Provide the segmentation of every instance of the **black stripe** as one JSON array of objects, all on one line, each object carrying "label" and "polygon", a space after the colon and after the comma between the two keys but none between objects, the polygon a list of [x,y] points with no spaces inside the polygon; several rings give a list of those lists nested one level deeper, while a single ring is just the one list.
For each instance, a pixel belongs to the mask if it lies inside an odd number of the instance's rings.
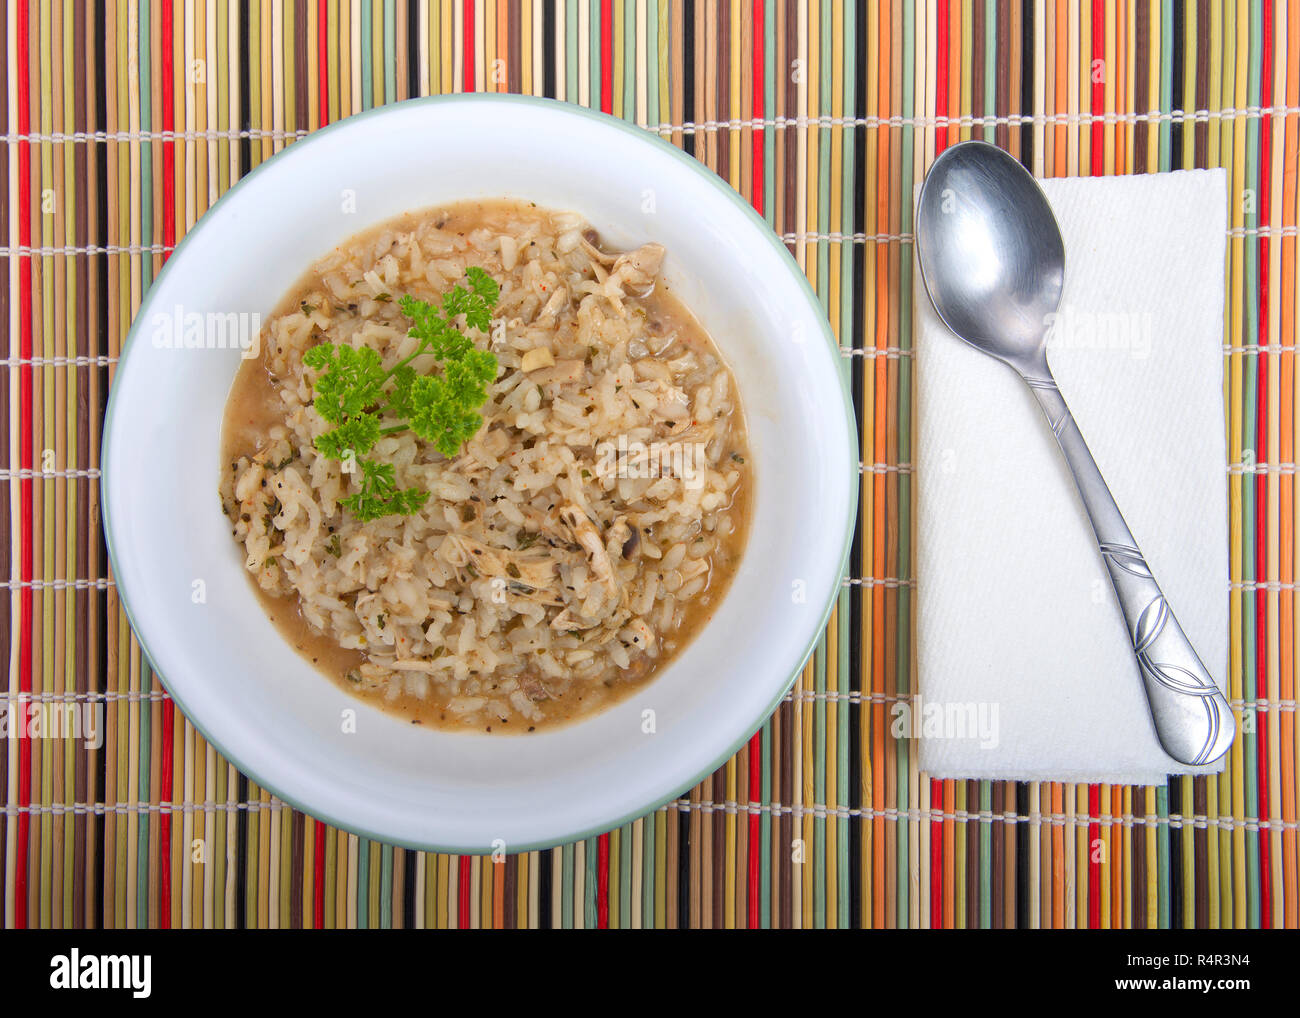
[{"label": "black stripe", "polygon": [[[871,902],[863,900],[860,876],[866,828],[871,820],[857,819],[849,824],[849,875],[851,914],[859,925],[867,927]],[[865,693],[870,683],[864,673],[860,638],[865,622],[863,591],[861,583],[850,586],[849,649],[850,683],[852,692]],[[849,335],[852,348],[859,351],[866,346],[862,321],[865,307],[865,245],[850,244],[849,248],[852,265],[852,297]],[[866,127],[860,122],[846,138],[846,145],[851,141],[854,160],[853,189],[853,230],[855,234],[865,232],[866,176]],[[863,747],[860,732],[863,716],[863,706],[852,701],[849,705],[849,803],[851,809],[860,809],[864,806],[861,793]],[[849,363],[851,392],[858,435],[862,435],[864,384],[867,358],[852,357]],[[851,575],[859,575],[858,565],[861,561],[864,507],[864,486],[860,484],[849,571]],[[860,121],[866,117],[867,61],[859,58],[855,63],[854,115]],[[864,37],[868,20],[867,0],[857,0],[855,15],[859,44]]]},{"label": "black stripe", "polygon": [[249,780],[244,774],[239,773],[236,785],[236,801],[239,805],[236,815],[236,837],[235,858],[230,862],[235,874],[235,928],[244,930],[248,927],[247,904],[247,870],[249,863],[247,847],[249,810],[246,806],[249,793]]},{"label": "black stripe", "polygon": [[539,868],[538,891],[539,913],[539,929],[552,929],[553,887],[553,877],[554,853],[561,849],[549,849],[539,853]]},{"label": "black stripe", "polygon": [[407,97],[417,97],[423,95],[419,78],[419,46],[420,45],[418,7],[416,3],[407,5]]},{"label": "black stripe", "polygon": [[417,866],[418,854],[412,849],[396,849],[404,852],[403,883],[402,893],[403,923],[404,928],[411,929],[416,926],[416,884],[415,875]]},{"label": "black stripe", "polygon": [[[1034,28],[1034,0],[1024,0],[1022,7],[1022,55],[1020,108],[1022,114],[1033,113],[1034,91],[1034,57],[1035,51]],[[1020,161],[1027,168],[1032,168],[1033,156],[1033,128],[1031,123],[1025,122],[1020,127],[1021,150]]]},{"label": "black stripe", "polygon": [[[250,0],[245,0],[242,6],[242,12],[239,23],[239,33],[237,63],[240,88],[240,118],[239,125],[242,130],[251,130],[251,113],[250,84],[251,80],[249,23],[254,14]],[[251,139],[243,138],[239,141],[240,163],[240,177],[246,175],[252,168],[251,147]]]},{"label": "black stripe", "polygon": [[[1183,892],[1184,881],[1182,858],[1184,832],[1177,824],[1169,823],[1170,925],[1172,929],[1181,929],[1184,923]],[[1188,811],[1184,811],[1182,782],[1179,777],[1171,775],[1167,778],[1168,800],[1168,816],[1183,816]],[[1174,151],[1178,152],[1178,143],[1175,141]],[[1175,137],[1180,132],[1176,128]]]},{"label": "black stripe", "polygon": [[[236,785],[236,801],[242,805],[237,809],[235,858],[231,863],[235,870],[235,928],[244,929],[249,925],[247,901],[248,887],[248,870],[251,860],[248,848],[249,810],[245,805],[249,796],[249,780],[243,773],[239,773]],[[250,54],[250,20],[256,16],[251,0],[244,1],[239,22],[237,64],[240,88],[240,128],[246,131],[252,128],[250,86],[252,73]],[[239,168],[241,177],[248,174],[252,167],[252,140],[246,137],[239,140]]]},{"label": "black stripe", "polygon": [[[101,42],[95,47],[95,73],[99,86],[95,95],[94,130],[107,131],[107,40],[106,5],[96,2],[94,13],[94,37]],[[115,147],[104,145],[96,162],[94,183],[97,214],[96,243],[102,252],[108,246],[108,161]],[[106,813],[98,813],[94,818],[94,834],[97,857],[100,863],[95,869],[94,900],[94,926],[102,929],[104,925],[104,898],[107,876],[104,870],[106,839]],[[110,637],[107,595],[94,600],[100,635],[96,666],[90,682],[92,688],[98,685],[97,692],[104,692],[108,677],[107,650]],[[106,354],[108,349],[108,254],[97,254],[98,270],[94,299],[100,325],[96,354]],[[94,774],[87,777],[93,784],[93,802],[105,802],[108,762],[107,753],[101,751]],[[107,364],[89,368],[98,374],[98,422],[105,419],[109,386],[109,370]],[[102,526],[96,525],[100,568],[106,568],[108,560],[106,542]]]},{"label": "black stripe", "polygon": [[550,16],[544,17],[542,21],[543,39],[543,93],[546,97],[555,98],[557,94],[556,82],[557,76],[555,53],[556,33],[557,29],[554,11]]},{"label": "black stripe", "polygon": [[1029,786],[1023,782],[1015,782],[1015,791],[1017,821],[1016,840],[1016,906],[1015,927],[1022,929],[1028,929],[1030,925],[1029,906],[1030,896],[1029,883],[1029,832],[1027,820],[1029,812]]},{"label": "black stripe", "polygon": [[[677,929],[690,928],[690,810],[684,809],[678,812],[679,841],[678,860],[678,912]],[[670,810],[675,807],[669,805]]]}]

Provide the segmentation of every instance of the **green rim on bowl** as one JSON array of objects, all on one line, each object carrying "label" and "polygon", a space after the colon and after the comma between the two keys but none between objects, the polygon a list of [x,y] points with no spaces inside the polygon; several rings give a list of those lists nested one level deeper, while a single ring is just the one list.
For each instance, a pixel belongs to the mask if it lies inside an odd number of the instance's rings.
[{"label": "green rim on bowl", "polygon": [[[471,93],[413,99],[365,111],[312,132],[263,163],[230,187],[207,212],[217,209],[272,162],[301,155],[314,141],[361,119],[378,117],[415,106],[466,104],[520,105],[586,118],[635,137],[690,166],[745,214],[781,255],[815,313],[825,339],[838,353],[839,346],[814,289],[769,224],[728,184],[699,161],[645,129],[585,107],[531,96]],[[788,679],[759,715],[746,724],[745,732],[702,771],[665,794],[624,816],[612,818],[595,827],[536,842],[512,845],[512,852],[536,851],[594,836],[627,824],[664,806],[726,763],[770,717],[814,652],[823,635],[842,588],[854,536],[859,488],[857,422],[848,385],[847,369],[841,368],[839,378],[850,457],[845,466],[851,477],[844,538],[834,587],[829,592],[813,636],[798,660],[791,664]],[[303,812],[336,827],[382,842],[419,850],[463,854],[482,854],[486,847],[413,842],[370,831],[304,803],[262,779],[222,746],[188,710],[185,702],[168,687],[168,693],[204,737],[221,755],[281,800]],[[118,364],[118,375],[131,370],[134,352],[160,283],[204,223],[202,218],[179,242],[142,300],[131,327]],[[108,488],[113,469],[111,440],[118,385],[110,388],[105,418],[101,482],[102,519],[109,557],[120,577]],[[120,581],[119,598],[149,664],[155,660],[131,607],[132,593],[125,581]],[[168,679],[154,668],[165,687]]]}]

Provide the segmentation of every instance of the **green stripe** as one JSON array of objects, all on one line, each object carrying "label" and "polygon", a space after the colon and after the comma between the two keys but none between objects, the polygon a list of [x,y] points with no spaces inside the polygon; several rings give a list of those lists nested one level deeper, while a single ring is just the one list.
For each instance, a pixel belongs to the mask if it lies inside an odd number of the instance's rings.
[{"label": "green stripe", "polygon": [[602,93],[601,88],[602,66],[601,32],[602,24],[600,3],[592,3],[589,7],[589,49],[590,53],[589,68],[589,106],[599,111],[602,107]]},{"label": "green stripe", "polygon": [[396,44],[395,31],[397,18],[395,0],[385,0],[383,18],[385,66],[385,102],[397,101],[399,95],[396,77]]},{"label": "green stripe", "polygon": [[[979,928],[988,930],[992,924],[991,916],[992,832],[992,820],[985,819],[980,821],[980,869],[979,873],[980,901]],[[980,781],[980,811],[985,814],[991,813],[992,805],[992,786],[990,781]]]},{"label": "green stripe", "polygon": [[375,106],[372,85],[371,38],[372,28],[372,20],[368,17],[362,17],[360,25],[361,30],[359,47],[361,58],[361,102],[363,110],[369,110]]},{"label": "green stripe", "polygon": [[624,41],[621,79],[622,91],[623,119],[632,122],[636,122],[636,83],[637,79],[636,46],[638,28],[636,19],[635,0],[624,0],[622,21]]},{"label": "green stripe", "polygon": [[578,60],[578,4],[581,0],[571,0],[566,4],[565,45],[565,62],[566,100],[575,104],[578,100],[579,65]]},{"label": "green stripe", "polygon": [[[1219,9],[1221,17],[1221,77],[1219,103],[1221,108],[1235,107],[1235,87],[1236,37],[1235,13],[1229,8]],[[1230,927],[1233,923],[1235,890],[1232,859],[1235,848],[1233,831],[1225,830],[1220,835],[1220,912]],[[1237,189],[1242,185],[1233,174],[1233,121],[1225,116],[1220,121],[1219,132],[1220,136],[1219,165],[1227,169],[1230,202],[1240,201]],[[1234,780],[1226,774],[1220,781],[1220,801],[1227,805],[1226,813],[1231,813]],[[1231,273],[1230,261],[1225,273],[1225,310],[1230,311],[1237,284]],[[1232,475],[1229,479],[1230,490],[1240,487],[1243,475]],[[1225,342],[1231,338],[1231,330],[1225,316]],[[1230,455],[1236,455],[1236,450],[1229,450]]]},{"label": "green stripe", "polygon": [[[1173,0],[1162,0],[1161,9],[1160,93],[1160,110],[1171,113],[1174,107],[1172,72],[1173,58]],[[1158,131],[1160,156],[1159,167],[1161,171],[1171,170],[1171,148],[1172,124],[1168,118],[1161,120]]]},{"label": "green stripe", "polygon": [[369,880],[369,856],[371,841],[364,837],[358,837],[357,874],[354,896],[358,929],[370,929],[369,902],[368,898]]},{"label": "green stripe", "polygon": [[584,916],[583,916],[584,928],[593,929],[597,927],[598,867],[598,836],[586,839],[585,848]]},{"label": "green stripe", "polygon": [[[837,690],[841,695],[837,708],[837,803],[846,808],[851,804],[855,790],[851,781],[851,710],[849,696],[853,689],[851,657],[852,620],[851,594],[847,586],[841,590],[838,607]],[[840,928],[851,928],[855,918],[852,914],[852,874],[850,844],[853,824],[860,822],[845,815],[837,819],[837,852],[838,924]],[[847,129],[842,131],[841,152],[841,200],[839,212],[840,231],[844,236],[853,233],[854,216],[855,130]],[[853,277],[854,243],[841,244],[840,273],[840,330],[838,338],[841,346],[850,345],[853,331]],[[856,9],[850,5],[845,11],[843,22],[844,65],[841,104],[845,117],[853,116],[856,97],[853,55],[856,51]],[[849,358],[840,361],[846,384],[851,386]]]},{"label": "green stripe", "polygon": [[383,845],[381,849],[381,859],[379,915],[379,926],[383,929],[391,929],[393,925],[392,902],[394,853],[399,850],[389,845]]},{"label": "green stripe", "polygon": [[[138,59],[139,81],[140,125],[143,130],[153,129],[152,92],[152,65],[150,57],[150,0],[140,0],[140,22]],[[141,244],[146,247],[154,244],[153,227],[153,161],[151,157],[150,146],[142,145],[140,164],[140,230]],[[153,279],[153,260],[151,255],[137,256],[141,272],[142,288],[147,289]]]},{"label": "green stripe", "polygon": [[[1169,789],[1167,784],[1155,788],[1157,825],[1156,832],[1156,853],[1155,864],[1158,899],[1157,906],[1157,924],[1159,929],[1169,929],[1171,924],[1171,870],[1169,824]],[[1150,859],[1147,864],[1149,873],[1151,863]]]},{"label": "green stripe", "polygon": [[634,829],[633,821],[620,827],[620,849],[618,866],[619,892],[618,896],[619,906],[619,928],[630,929],[632,924],[632,884]]},{"label": "green stripe", "polygon": [[642,881],[641,900],[641,927],[650,928],[655,926],[654,902],[655,898],[655,861],[656,857],[655,846],[656,828],[660,814],[653,811],[642,820],[642,842],[643,848],[641,874]]},{"label": "green stripe", "polygon": [[[1258,346],[1258,246],[1249,232],[1243,244],[1245,253],[1242,311],[1244,346]],[[1256,487],[1253,476],[1242,476],[1243,550],[1243,579],[1248,583],[1257,579],[1255,553],[1263,534],[1256,535]],[[1256,598],[1252,595],[1242,596],[1243,695],[1248,702],[1255,699],[1259,690],[1256,671]],[[1257,403],[1266,396],[1257,390],[1259,357],[1246,357],[1245,361],[1243,403],[1243,441],[1259,461],[1259,435],[1257,425]],[[1246,206],[1243,223],[1248,231],[1259,227],[1259,119],[1251,118],[1246,125],[1245,184],[1252,192],[1252,201]],[[1253,929],[1260,922],[1260,833],[1256,830],[1246,830],[1247,922]],[[1254,728],[1242,733],[1246,816],[1260,817],[1260,803],[1257,779],[1258,735]],[[1262,46],[1262,10],[1257,0],[1251,0],[1249,54],[1259,54]],[[1261,91],[1261,61],[1250,59],[1246,99],[1251,106],[1259,106]]]},{"label": "green stripe", "polygon": [[[150,818],[148,812],[138,813],[136,919],[137,928],[146,928],[149,924],[149,840]],[[136,746],[139,758],[139,769],[137,785],[137,794],[140,803],[150,803],[154,800],[150,792],[152,708],[147,700],[139,711],[139,736]],[[142,655],[140,671],[140,691],[150,691],[153,685],[153,670]]]},{"label": "green stripe", "polygon": [[562,865],[561,884],[559,888],[561,908],[561,927],[565,929],[572,929],[574,925],[573,910],[575,858],[574,844],[566,844],[560,849]]},{"label": "green stripe", "polygon": [[[896,823],[896,857],[895,891],[897,903],[897,927],[906,929],[910,924],[910,901],[909,844],[913,821]],[[923,97],[914,95],[915,12],[911,5],[904,5],[901,112],[921,116]],[[912,181],[916,169],[913,165],[914,127],[906,123],[901,129],[902,158],[900,176],[902,182],[900,227],[903,233],[911,233],[914,215]],[[899,356],[899,462],[910,461],[912,365],[911,356]],[[906,258],[899,254],[899,329],[898,344],[902,350],[911,350],[913,289],[911,247]],[[907,587],[898,587],[900,662],[908,662],[895,677],[895,692],[902,697],[910,694],[910,627],[903,622],[905,612],[910,619],[910,593]],[[900,577],[910,576],[911,556],[903,550],[909,547],[912,527],[910,499],[911,477],[900,472],[899,526],[900,548]],[[894,740],[896,767],[896,804],[900,809],[908,807],[910,791],[910,742],[903,738]],[[864,615],[869,600],[863,590]],[[869,677],[864,675],[863,686],[870,689]],[[886,710],[886,705],[872,705],[871,709]],[[884,894],[884,888],[876,888],[876,894]]]},{"label": "green stripe", "polygon": [[[775,838],[779,821],[772,811],[768,809],[761,818],[762,864],[763,884],[761,895],[761,926],[771,928],[779,919],[779,902],[773,902],[770,875],[780,864],[780,854],[790,851],[790,846],[779,843]],[[775,3],[767,3],[764,10],[764,119],[773,119],[775,115],[777,71],[775,49]],[[775,189],[776,165],[775,147],[776,129],[765,129],[763,142],[764,182],[763,208],[765,221],[774,228],[776,199]],[[772,718],[763,725],[763,760],[762,777],[763,803],[772,804],[774,776],[780,766],[780,760],[773,758]],[[791,752],[791,734],[787,731],[783,740],[785,753]],[[792,789],[783,789],[783,795],[792,796]]]},{"label": "green stripe", "polygon": [[[152,75],[150,40],[150,0],[141,0],[138,56],[140,123],[141,130],[154,130],[151,87]],[[136,927],[145,929],[149,924],[149,814],[142,812],[138,814],[137,853]],[[141,144],[139,197],[140,217],[140,244],[146,248],[155,243],[152,218],[154,191],[153,169],[150,146]],[[138,710],[139,736],[135,747],[139,756],[137,791],[140,802],[147,803],[154,801],[150,793],[151,737],[152,712],[150,701],[143,701]],[[151,253],[130,256],[139,266],[143,292],[152,282],[153,259]],[[153,685],[153,670],[147,659],[142,654],[140,672],[140,691],[150,691]]]},{"label": "green stripe", "polygon": [[[1157,855],[1158,925],[1162,930],[1171,927],[1172,907],[1172,867],[1169,824],[1169,788],[1167,784],[1157,789],[1156,798],[1157,815],[1162,821],[1157,830]],[[1159,57],[1159,109],[1164,112],[1172,112],[1174,102],[1172,74],[1173,46],[1173,10],[1171,0],[1161,0],[1161,47]],[[1162,172],[1171,170],[1172,125],[1169,119],[1163,118],[1157,132],[1158,167]]]}]

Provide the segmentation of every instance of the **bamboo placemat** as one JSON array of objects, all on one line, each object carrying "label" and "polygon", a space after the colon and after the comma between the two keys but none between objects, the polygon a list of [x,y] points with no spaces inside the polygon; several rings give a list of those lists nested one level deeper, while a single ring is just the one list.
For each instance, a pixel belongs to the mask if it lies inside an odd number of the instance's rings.
[{"label": "bamboo placemat", "polygon": [[[10,703],[85,704],[104,710],[102,748],[69,739],[6,739],[0,749],[5,926],[721,926],[1032,927],[1297,926],[1298,887],[1295,692],[1295,372],[1300,3],[930,0],[923,2],[576,0],[265,2],[219,0],[40,3],[0,3],[4,45],[0,225],[8,287],[0,290],[5,331],[0,615]],[[670,806],[595,839],[502,860],[423,854],[359,839],[291,810],[226,763],[174,707],[138,649],[117,599],[98,524],[98,457],[104,402],[134,310],[179,236],[238,178],[307,131],[370,107],[416,95],[472,90],[529,92],[599,108],[658,133],[710,165],[768,218],[814,283],[850,363],[864,458],[861,518],[849,579],[817,653],[774,716],[724,768]],[[915,747],[890,735],[891,706],[913,694],[911,414],[911,194],[937,150],[972,135],[997,141],[1046,177],[1225,166],[1231,181],[1225,344],[1231,538],[1231,698],[1244,727],[1220,779],[1174,778],[1161,788],[930,780],[917,770]]]}]

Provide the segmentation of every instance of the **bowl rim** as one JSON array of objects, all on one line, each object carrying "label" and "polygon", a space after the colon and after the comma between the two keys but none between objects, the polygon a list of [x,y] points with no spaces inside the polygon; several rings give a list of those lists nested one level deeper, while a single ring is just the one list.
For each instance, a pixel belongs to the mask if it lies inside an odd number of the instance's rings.
[{"label": "bowl rim", "polygon": [[[357,122],[416,106],[486,105],[517,106],[585,119],[604,129],[617,129],[684,163],[707,180],[718,193],[740,210],[778,252],[809,304],[825,341],[838,352],[840,346],[821,303],[808,278],[768,222],[728,183],[700,161],[646,128],[590,108],[549,98],[505,93],[459,93],[408,99],[356,113],[304,135],[245,174],[219,197],[178,242],[142,297],[120,352],[114,382],[131,367],[140,332],[175,260],[204,226],[204,220],[269,164],[325,135]],[[648,803],[593,828],[511,845],[511,853],[538,851],[583,840],[612,831],[658,810],[723,766],[764,725],[799,676],[825,635],[826,627],[841,594],[856,531],[860,485],[860,469],[857,421],[847,373],[841,364],[837,372],[848,442],[850,486],[844,517],[844,535],[836,576],[809,642],[783,683],[759,715],[746,723],[743,735],[735,740],[701,772]],[[153,674],[205,741],[240,771],[290,807],[341,830],[387,844],[428,852],[481,855],[489,851],[480,845],[424,842],[368,830],[333,815],[334,807],[318,808],[287,794],[275,783],[268,783],[222,745],[190,710],[155,665],[143,628],[131,607],[132,595],[118,566],[110,493],[114,443],[112,439],[119,384],[110,384],[102,431],[99,487],[102,524],[109,561],[117,575],[119,602]]]}]

